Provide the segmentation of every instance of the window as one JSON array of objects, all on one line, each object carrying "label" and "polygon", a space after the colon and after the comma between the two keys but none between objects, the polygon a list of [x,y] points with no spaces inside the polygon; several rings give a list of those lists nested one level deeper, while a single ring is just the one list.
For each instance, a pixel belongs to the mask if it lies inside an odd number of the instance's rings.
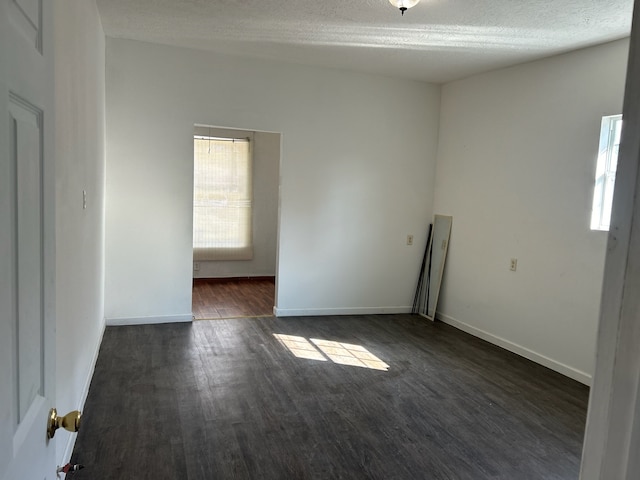
[{"label": "window", "polygon": [[599,230],[608,231],[610,223],[613,196],[614,190],[619,148],[622,125],[622,115],[616,115],[603,117],[601,127],[599,150],[596,169],[591,226],[591,230]]},{"label": "window", "polygon": [[193,210],[193,260],[249,260],[253,257],[252,238],[252,163],[250,138],[224,138],[197,134],[206,128],[197,127],[194,137],[194,187]]}]

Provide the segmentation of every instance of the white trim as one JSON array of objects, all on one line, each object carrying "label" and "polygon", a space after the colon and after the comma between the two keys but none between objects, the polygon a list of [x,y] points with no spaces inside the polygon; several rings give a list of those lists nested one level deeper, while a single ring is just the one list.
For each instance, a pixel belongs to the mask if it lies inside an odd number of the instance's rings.
[{"label": "white trim", "polygon": [[273,312],[275,317],[300,316],[318,316],[341,315],[357,315],[380,314],[390,314],[411,313],[413,307],[407,306],[392,306],[388,307],[357,307],[335,308],[319,308],[297,309],[285,309],[274,307]]},{"label": "white trim", "polygon": [[[101,331],[95,348],[91,362],[91,368],[90,368],[76,409],[83,412],[85,404],[89,391],[90,386],[93,376],[103,338],[106,326],[106,321],[103,319]],[[64,465],[70,461],[77,436],[78,435],[68,435],[66,446],[63,454],[63,458],[59,460],[58,465]]]},{"label": "white trim", "polygon": [[[192,263],[200,263],[201,270],[195,271],[194,270],[192,278],[205,280],[210,279],[218,280],[235,279],[256,279],[254,278],[263,279],[275,279],[276,277],[274,273],[263,274],[257,273],[248,273],[244,274],[240,273],[237,274],[219,275],[212,277],[207,274],[202,274],[201,272],[203,263],[207,263],[210,261],[202,260],[197,260]],[[211,261],[209,262],[213,263],[216,261]],[[197,276],[202,275],[204,276]]]},{"label": "white trim", "polygon": [[553,370],[584,384],[590,386],[592,380],[592,376],[586,373],[552,359],[513,342],[453,318],[453,317],[437,312],[435,317],[439,320],[463,331],[521,356]]},{"label": "white trim", "polygon": [[640,298],[637,293],[640,288],[640,273],[637,267],[640,263],[640,138],[637,134],[640,126],[640,0],[636,0],[634,6],[623,108],[624,120],[607,248],[602,288],[594,380],[587,417],[580,478],[584,480],[627,480],[640,478],[640,365],[640,330],[639,326]]},{"label": "white trim", "polygon": [[151,324],[174,323],[190,322],[194,319],[192,313],[187,314],[155,316],[133,317],[106,318],[106,326],[113,326],[136,325]]}]

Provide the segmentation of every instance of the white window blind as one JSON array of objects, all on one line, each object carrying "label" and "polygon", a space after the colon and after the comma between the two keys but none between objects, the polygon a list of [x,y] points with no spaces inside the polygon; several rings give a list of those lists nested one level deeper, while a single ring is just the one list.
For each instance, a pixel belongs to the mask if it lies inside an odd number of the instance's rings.
[{"label": "white window blind", "polygon": [[251,143],[248,139],[232,139],[195,135],[194,140],[193,260],[249,260],[253,257],[252,234],[252,166]]}]

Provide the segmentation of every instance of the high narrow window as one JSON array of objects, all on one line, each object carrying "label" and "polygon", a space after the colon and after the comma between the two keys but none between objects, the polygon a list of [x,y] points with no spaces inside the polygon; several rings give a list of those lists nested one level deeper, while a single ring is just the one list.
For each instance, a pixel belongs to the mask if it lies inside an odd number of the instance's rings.
[{"label": "high narrow window", "polygon": [[599,230],[608,231],[610,224],[612,204],[617,166],[618,156],[622,125],[622,115],[602,117],[598,159],[597,160],[591,224],[591,230]]},{"label": "high narrow window", "polygon": [[193,256],[194,260],[247,260],[253,257],[252,238],[252,172],[251,141],[246,138],[221,138],[204,135],[194,135]]}]

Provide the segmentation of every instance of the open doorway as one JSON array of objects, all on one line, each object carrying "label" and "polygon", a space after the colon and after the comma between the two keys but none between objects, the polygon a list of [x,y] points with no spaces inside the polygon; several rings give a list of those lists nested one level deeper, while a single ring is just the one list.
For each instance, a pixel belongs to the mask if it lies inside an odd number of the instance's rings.
[{"label": "open doorway", "polygon": [[275,298],[275,281],[277,261],[279,174],[281,134],[201,125],[196,125],[194,129],[193,274],[192,309],[195,320],[206,319],[265,316],[272,315]]}]

